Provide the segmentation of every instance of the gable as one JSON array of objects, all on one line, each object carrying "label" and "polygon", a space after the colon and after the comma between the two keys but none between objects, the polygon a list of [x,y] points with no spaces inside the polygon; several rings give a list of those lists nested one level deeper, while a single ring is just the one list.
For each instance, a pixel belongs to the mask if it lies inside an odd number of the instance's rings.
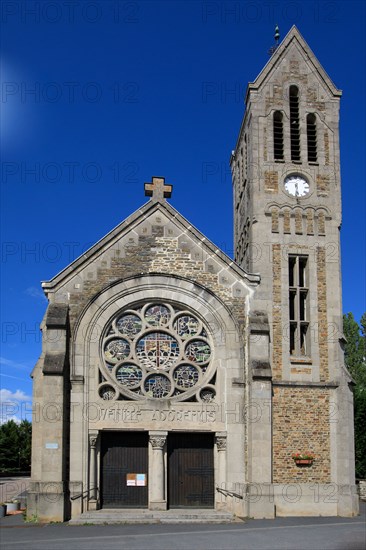
[{"label": "gable", "polygon": [[278,70],[294,76],[301,74],[306,79],[311,75],[313,81],[317,81],[318,85],[323,89],[326,94],[332,96],[341,97],[342,91],[338,90],[296,27],[293,26],[261,72],[253,83],[249,83],[246,94],[246,104],[248,101],[249,95],[252,91],[259,90],[267,82],[276,81],[278,74]]},{"label": "gable", "polygon": [[156,273],[167,274],[193,281],[201,286],[210,290],[226,301],[245,298],[259,282],[259,276],[247,274],[203,235],[191,225],[172,207],[165,202],[154,202],[149,202],[53,279],[42,284],[43,288],[51,302],[69,302],[71,322],[76,319],[83,306],[104,289],[118,281],[133,277]]}]

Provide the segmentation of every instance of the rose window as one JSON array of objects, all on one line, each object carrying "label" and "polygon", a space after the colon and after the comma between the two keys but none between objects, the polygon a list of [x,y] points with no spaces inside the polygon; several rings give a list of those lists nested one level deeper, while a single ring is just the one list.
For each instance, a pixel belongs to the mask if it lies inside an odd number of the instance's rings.
[{"label": "rose window", "polygon": [[157,302],[122,311],[107,325],[101,344],[102,374],[102,382],[99,387],[99,396],[103,399],[162,399],[170,398],[180,401],[210,401],[215,399],[214,374],[211,362],[213,352],[207,329],[202,321],[195,314],[170,305]]}]

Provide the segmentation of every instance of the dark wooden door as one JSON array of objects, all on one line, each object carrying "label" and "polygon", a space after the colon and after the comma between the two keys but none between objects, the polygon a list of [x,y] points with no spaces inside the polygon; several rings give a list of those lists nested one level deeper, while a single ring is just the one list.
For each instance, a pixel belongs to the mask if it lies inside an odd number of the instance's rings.
[{"label": "dark wooden door", "polygon": [[168,438],[168,485],[169,507],[172,508],[188,507],[211,508],[214,506],[214,491],[213,434],[195,433],[169,433]]},{"label": "dark wooden door", "polygon": [[148,488],[146,482],[146,486],[127,486],[127,474],[145,474],[147,482],[148,464],[148,432],[102,432],[101,457],[101,503],[103,508],[122,508],[147,507],[148,503]]}]

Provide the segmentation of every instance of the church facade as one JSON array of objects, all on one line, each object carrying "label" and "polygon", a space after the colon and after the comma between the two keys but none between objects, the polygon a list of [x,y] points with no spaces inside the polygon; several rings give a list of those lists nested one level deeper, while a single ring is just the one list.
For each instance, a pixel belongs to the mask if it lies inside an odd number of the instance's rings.
[{"label": "church facade", "polygon": [[353,408],[352,382],[344,365],[343,352],[339,230],[341,222],[340,174],[338,129],[340,91],[335,87],[296,28],[292,28],[255,81],[247,86],[245,114],[231,159],[234,195],[235,262],[224,254],[168,203],[173,187],[157,176],[144,188],[149,201],[43,287],[49,303],[42,325],[43,351],[33,373],[35,406],[43,413],[33,425],[32,476],[28,499],[28,514],[43,520],[62,521],[99,508],[166,510],[177,508],[219,510],[256,518],[292,515],[356,515],[359,509],[354,476]]}]

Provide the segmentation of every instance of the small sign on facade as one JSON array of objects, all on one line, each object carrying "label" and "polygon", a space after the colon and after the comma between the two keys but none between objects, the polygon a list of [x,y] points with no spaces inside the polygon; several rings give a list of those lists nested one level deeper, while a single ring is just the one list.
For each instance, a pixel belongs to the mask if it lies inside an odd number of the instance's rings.
[{"label": "small sign on facade", "polygon": [[145,486],[147,485],[146,474],[136,473],[130,473],[126,475],[126,485],[129,486]]},{"label": "small sign on facade", "polygon": [[45,448],[48,449],[58,449],[58,443],[48,442],[45,443]]}]

